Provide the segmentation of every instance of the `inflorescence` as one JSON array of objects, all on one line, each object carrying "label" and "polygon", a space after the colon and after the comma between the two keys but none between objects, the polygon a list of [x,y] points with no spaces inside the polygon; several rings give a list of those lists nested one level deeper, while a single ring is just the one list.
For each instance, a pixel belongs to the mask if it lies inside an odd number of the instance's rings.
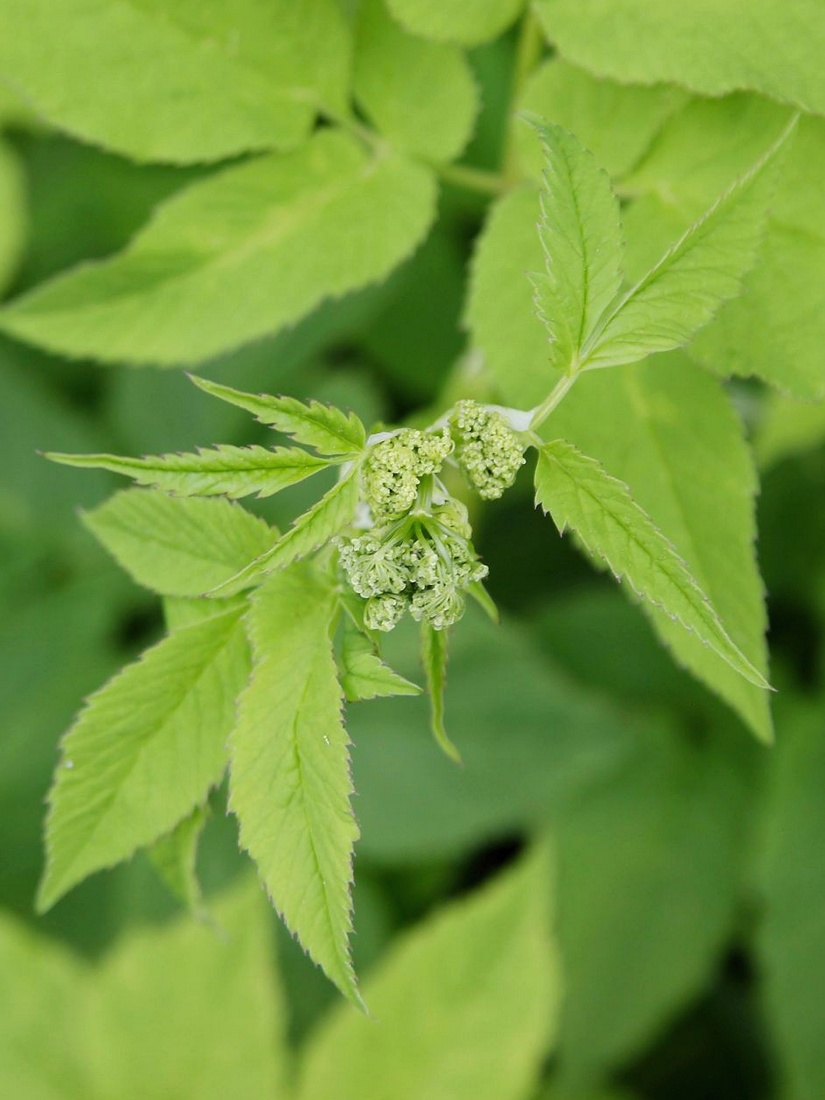
[{"label": "inflorescence", "polygon": [[407,609],[416,621],[425,621],[434,629],[441,631],[459,620],[464,612],[466,591],[486,577],[488,570],[475,553],[466,507],[451,496],[438,475],[446,461],[455,462],[484,499],[496,499],[511,484],[524,461],[522,445],[502,414],[471,401],[460,402],[444,426],[427,430],[402,429],[373,442],[362,473],[363,499],[367,507],[364,534],[336,539],[341,567],[352,589],[366,601],[363,618],[368,629],[391,631]]}]

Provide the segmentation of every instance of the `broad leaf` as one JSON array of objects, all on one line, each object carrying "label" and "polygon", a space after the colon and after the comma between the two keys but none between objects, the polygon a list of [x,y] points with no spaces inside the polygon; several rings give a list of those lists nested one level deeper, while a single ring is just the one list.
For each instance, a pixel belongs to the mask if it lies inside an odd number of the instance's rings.
[{"label": "broad leaf", "polygon": [[349,618],[344,617],[341,650],[341,683],[346,699],[351,702],[389,696],[419,694],[421,689],[415,684],[396,673],[381,660],[373,644]]},{"label": "broad leaf", "polygon": [[213,588],[209,594],[228,596],[243,590],[274,571],[283,569],[321,547],[353,520],[359,495],[359,469],[353,468],[309,510],[297,518],[291,527],[277,542],[232,576]]},{"label": "broad leaf", "polygon": [[176,365],[196,362],[297,321],[324,300],[386,277],[422,240],[434,216],[435,186],[430,172],[390,153],[370,157],[355,140],[334,129],[325,129],[296,151],[283,156],[266,156],[224,169],[169,199],[127,249],[112,259],[89,264],[56,278],[0,310],[0,326],[11,334],[61,353],[106,361]]},{"label": "broad leaf", "polygon": [[101,506],[83,515],[84,522],[95,536],[138,583],[166,596],[200,596],[233,577],[249,562],[277,544],[278,532],[237,504],[224,500],[189,499],[175,498],[156,490],[130,489],[117,493]]},{"label": "broad leaf", "polygon": [[453,41],[468,46],[474,46],[497,37],[518,15],[524,5],[524,0],[452,0],[448,5],[439,0],[387,0],[388,7],[394,17],[412,33],[438,41]]},{"label": "broad leaf", "polygon": [[300,1100],[381,1100],[419,1100],[423,1097],[448,1097],[452,1100],[521,1100],[532,1093],[542,1062],[554,1041],[561,991],[558,963],[549,925],[551,892],[548,853],[543,846],[487,886],[456,903],[401,938],[367,985],[366,994],[375,1020],[360,1015],[342,1005],[320,1026],[306,1049],[297,1094]]},{"label": "broad leaf", "polygon": [[235,718],[235,700],[249,674],[247,650],[238,610],[181,629],[160,642],[93,695],[62,743],[62,757],[49,798],[50,806],[46,830],[48,859],[38,905],[45,910],[87,875],[127,858],[138,848],[153,843],[203,802],[210,788],[219,782],[226,766],[226,741]]},{"label": "broad leaf", "polygon": [[241,696],[237,724],[230,741],[231,768],[230,807],[239,819],[241,843],[255,861],[276,907],[311,957],[352,1001],[360,1002],[347,943],[352,924],[350,892],[353,847],[359,832],[348,802],[352,791],[348,754],[348,740],[341,718],[342,695],[336,674],[330,630],[338,606],[333,589],[301,565],[273,576],[254,595],[248,622],[255,662],[250,683]]},{"label": "broad leaf", "polygon": [[[763,585],[756,560],[755,498],[758,486],[741,422],[720,384],[700,370],[679,352],[619,371],[595,372],[583,378],[553,413],[546,430],[564,437],[601,463],[630,487],[633,496],[675,546],[717,611],[734,642],[762,674],[767,675],[766,616]],[[677,659],[727,701],[763,741],[772,740],[769,698],[763,690],[746,682],[729,664],[663,613],[645,605],[657,630]]]},{"label": "broad leaf", "polygon": [[423,621],[420,628],[421,658],[424,669],[430,703],[430,719],[433,736],[440,747],[450,759],[457,763],[461,763],[460,753],[447,734],[444,719],[446,679],[446,673],[448,657],[448,632],[435,630]]},{"label": "broad leaf", "polygon": [[609,475],[597,461],[584,455],[569,443],[557,440],[540,448],[536,477],[536,500],[551,515],[560,532],[569,528],[577,534],[590,553],[607,564],[618,578],[625,579],[636,594],[673,618],[726,661],[749,682],[764,688],[768,686],[766,680],[729,637],[716,612],[669,541],[634,500],[625,485]]},{"label": "broad leaf", "polygon": [[753,441],[760,468],[766,469],[786,459],[820,447],[825,441],[825,401],[814,404],[798,402],[772,392],[766,396],[762,417]]},{"label": "broad leaf", "polygon": [[217,160],[246,150],[297,145],[308,133],[318,110],[336,111],[344,104],[349,56],[348,30],[335,3],[330,0],[239,0],[228,6],[220,0],[177,0],[172,10],[159,0],[125,4],[114,0],[62,0],[58,9],[46,0],[2,0],[0,7],[0,71],[51,124],[135,159],[186,162]]},{"label": "broad leaf", "polygon": [[618,292],[622,279],[620,264],[623,248],[618,203],[606,174],[572,134],[558,126],[537,125],[545,156],[540,203],[539,237],[544,251],[546,274],[531,276],[535,288],[537,309],[550,334],[550,365],[566,373],[578,369],[582,347],[590,338],[598,321]]},{"label": "broad leaf", "polygon": [[364,0],[358,16],[354,65],[354,92],[359,105],[380,131],[401,148],[420,156],[437,161],[450,161],[458,156],[470,138],[478,107],[478,96],[469,63],[463,53],[453,45],[431,42],[412,36],[393,20],[386,10],[383,0]]},{"label": "broad leaf", "polygon": [[825,73],[820,61],[825,49],[825,14],[819,0],[798,0],[778,6],[773,0],[692,0],[687,4],[663,3],[659,0],[590,0],[585,7],[577,0],[537,0],[536,9],[549,37],[562,56],[599,75],[612,77],[622,82],[675,83],[715,97],[738,88],[754,90],[820,114],[825,113]]},{"label": "broad leaf", "polygon": [[172,454],[142,458],[134,458],[103,454],[91,455],[73,455],[49,453],[44,456],[67,466],[108,470],[134,479],[139,485],[155,487],[181,497],[222,495],[234,499],[251,495],[262,497],[270,496],[328,466],[329,462],[297,448],[266,448],[259,446],[240,447],[221,445],[211,449],[201,449],[195,454]]},{"label": "broad leaf", "polygon": [[332,406],[315,401],[304,403],[293,397],[261,394],[255,396],[197,376],[191,376],[193,382],[206,393],[252,413],[258,421],[292,437],[296,442],[313,448],[323,455],[343,455],[360,453],[364,448],[366,437],[364,426],[354,413],[347,414]]},{"label": "broad leaf", "polygon": [[166,885],[179,901],[183,903],[195,919],[205,920],[207,915],[196,870],[197,851],[202,832],[208,818],[208,805],[196,807],[191,814],[178,823],[169,833],[155,841],[148,852],[150,860]]},{"label": "broad leaf", "polygon": [[774,192],[780,162],[779,155],[792,131],[793,123],[770,150],[744,175],[737,180],[631,290],[605,315],[583,356],[588,369],[632,363],[654,353],[670,350],[686,344],[712,317],[721,304],[737,295],[743,278],[753,265],[767,224],[768,207]]}]

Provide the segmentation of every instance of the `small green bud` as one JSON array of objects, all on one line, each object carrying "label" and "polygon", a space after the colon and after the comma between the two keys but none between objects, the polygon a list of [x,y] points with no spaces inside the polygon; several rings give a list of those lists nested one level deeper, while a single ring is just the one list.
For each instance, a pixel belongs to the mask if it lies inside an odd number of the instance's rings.
[{"label": "small green bud", "polygon": [[426,620],[434,630],[443,630],[457,622],[463,615],[465,608],[464,596],[453,585],[439,585],[433,587],[416,591],[411,600],[410,611],[413,618],[417,621]]},{"label": "small green bud", "polygon": [[367,602],[364,611],[364,621],[367,628],[386,632],[392,630],[397,624],[405,611],[408,601],[402,596],[394,594],[385,594],[371,597]]},{"label": "small green bud", "polygon": [[373,445],[364,466],[364,494],[373,514],[378,520],[401,516],[412,508],[415,503],[421,478],[437,473],[454,445],[448,429],[437,432],[424,432],[412,429],[404,429]]},{"label": "small green bud", "polygon": [[449,421],[458,439],[457,460],[465,475],[484,499],[496,499],[513,484],[518,470],[525,461],[521,443],[501,413],[491,410],[475,401],[460,401]]}]

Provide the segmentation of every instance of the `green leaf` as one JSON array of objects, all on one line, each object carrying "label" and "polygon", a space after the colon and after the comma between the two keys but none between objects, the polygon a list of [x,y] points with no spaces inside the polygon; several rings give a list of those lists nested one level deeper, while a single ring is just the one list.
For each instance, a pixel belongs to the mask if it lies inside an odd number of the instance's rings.
[{"label": "green leaf", "polygon": [[729,188],[636,285],[604,316],[583,357],[588,369],[632,363],[654,353],[670,350],[686,344],[712,317],[722,303],[738,295],[742,280],[755,262],[767,222],[768,207],[774,190],[781,161],[779,155],[796,125],[793,121],[767,153]]},{"label": "green leaf", "polygon": [[[186,162],[215,160],[248,150],[293,147],[306,137],[320,108],[335,111],[343,106],[348,75],[349,45],[345,22],[332,0],[273,0],[265,5],[252,0],[237,0],[229,7],[220,0],[179,0],[171,10],[159,0],[124,5],[116,0],[63,0],[58,10],[46,0],[2,0],[0,7],[0,69],[6,79],[54,125],[74,135],[139,160]],[[48,67],[41,63],[45,53],[51,58]]]},{"label": "green leaf", "polygon": [[[681,353],[670,353],[667,357],[617,371],[595,372],[582,378],[552,415],[546,430],[564,436],[630,486],[633,496],[670,540],[718,612],[733,641],[761,673],[767,676],[766,617],[763,586],[756,558],[755,500],[758,486],[742,425],[721,385],[696,367]],[[646,605],[651,620],[676,659],[725,699],[764,742],[772,739],[769,698],[763,690],[746,682],[728,663],[664,614]]]},{"label": "green leaf", "polygon": [[246,596],[236,596],[224,600],[214,599],[175,597],[164,597],[162,601],[163,605],[164,619],[168,631],[172,632],[183,626],[188,626],[235,609],[245,609],[247,605]]},{"label": "green leaf", "polygon": [[761,469],[767,469],[787,458],[801,454],[819,447],[825,442],[825,402],[811,404],[794,401],[775,393],[769,393],[766,397],[762,418],[758,425],[754,440],[754,446]]},{"label": "green leaf", "polygon": [[444,700],[446,684],[446,672],[448,656],[448,634],[446,630],[436,631],[427,623],[422,621],[420,629],[421,658],[424,669],[430,703],[430,722],[433,735],[437,743],[447,756],[456,763],[461,763],[461,755],[447,734],[444,721]]},{"label": "green leaf", "polygon": [[600,318],[617,295],[622,279],[620,264],[623,249],[618,203],[607,176],[573,135],[560,127],[537,125],[545,156],[540,203],[539,237],[544,251],[546,274],[530,276],[536,292],[536,307],[550,335],[550,366],[565,372],[578,370],[582,347],[589,341]]},{"label": "green leaf", "polygon": [[414,34],[437,41],[452,41],[467,46],[474,46],[497,37],[516,19],[524,5],[524,0],[452,0],[448,5],[439,0],[387,0],[388,7],[395,19]]},{"label": "green leaf", "polygon": [[313,401],[306,404],[293,397],[248,394],[198,376],[190,376],[192,381],[205,392],[230,404],[252,413],[258,421],[292,437],[296,442],[313,448],[323,455],[344,455],[360,453],[364,449],[366,434],[363,424],[352,412],[348,414],[332,406]]},{"label": "green leaf", "polygon": [[380,131],[401,148],[419,156],[436,161],[451,161],[459,155],[470,138],[478,108],[478,96],[470,67],[464,54],[455,46],[423,40],[409,34],[388,15],[382,0],[365,0],[359,12],[354,63],[354,92],[359,105]]},{"label": "green leaf", "polygon": [[9,147],[5,141],[0,141],[0,290],[4,290],[12,278],[22,256],[25,242],[27,216],[26,203],[26,185],[21,165],[13,149]]},{"label": "green leaf", "polygon": [[83,515],[84,522],[117,561],[139,583],[166,596],[200,596],[232,578],[249,562],[277,544],[278,532],[240,506],[229,501],[175,498],[157,490],[129,489],[117,493],[101,506]]},{"label": "green leaf", "polygon": [[550,513],[560,532],[570,527],[594,556],[608,565],[617,577],[625,579],[636,594],[673,618],[721,657],[746,680],[763,688],[769,687],[766,680],[729,637],[716,612],[669,541],[633,499],[625,485],[609,475],[597,461],[584,455],[569,443],[557,440],[540,448],[536,476],[536,499],[546,513]]},{"label": "green leaf", "polygon": [[260,498],[270,496],[328,466],[329,462],[297,448],[266,448],[259,446],[240,447],[221,445],[211,449],[200,449],[194,454],[172,454],[141,458],[124,457],[104,454],[90,455],[75,455],[48,453],[44,456],[65,466],[102,469],[133,478],[139,485],[152,486],[181,497],[223,495],[234,499],[253,494]]},{"label": "green leaf", "polygon": [[420,243],[434,216],[435,187],[431,172],[390,153],[370,157],[352,137],[328,128],[291,154],[263,157],[226,168],[184,190],[160,206],[152,220],[125,251],[111,259],[89,264],[57,277],[0,310],[0,326],[9,333],[59,353],[105,361],[177,365],[196,362],[297,321],[324,300],[386,277]]},{"label": "green leaf", "polygon": [[353,520],[360,492],[360,472],[356,466],[314,505],[296,520],[287,532],[273,545],[229,578],[218,584],[210,591],[210,595],[228,596],[243,590],[274,571],[283,569],[323,546]]},{"label": "green leaf", "polygon": [[74,885],[93,872],[114,865],[165,834],[204,800],[209,790],[219,782],[226,766],[226,741],[235,717],[235,700],[249,674],[247,650],[238,610],[184,628],[162,640],[93,695],[62,743],[62,757],[49,798],[50,806],[46,829],[48,861],[38,900],[40,910],[49,908]]},{"label": "green leaf", "polygon": [[155,841],[148,851],[149,858],[163,881],[178,900],[183,903],[194,918],[203,921],[208,919],[196,870],[197,851],[202,832],[209,815],[208,804],[195,807],[190,815],[179,822],[169,833]]},{"label": "green leaf", "polygon": [[756,937],[765,1020],[769,1027],[783,1095],[814,1100],[825,1087],[825,1060],[821,1040],[825,1019],[820,991],[825,975],[825,935],[819,915],[825,902],[825,890],[819,870],[825,834],[825,811],[821,795],[825,774],[825,741],[822,736],[822,713],[820,704],[786,710],[767,793],[763,827],[760,874],[762,922]]},{"label": "green leaf", "polygon": [[825,14],[818,0],[797,0],[791,5],[776,5],[773,0],[751,0],[746,4],[730,0],[696,0],[689,4],[664,4],[657,0],[590,0],[585,8],[576,0],[537,0],[535,7],[549,38],[563,56],[596,74],[626,82],[679,84],[715,97],[738,88],[756,91],[818,113],[825,113],[825,73],[820,61],[825,49]]},{"label": "green leaf", "polygon": [[346,699],[351,702],[389,696],[406,695],[418,695],[421,690],[417,685],[401,676],[383,663],[370,639],[361,632],[349,617],[344,616],[341,656],[341,683]]},{"label": "green leaf", "polygon": [[300,1100],[381,1100],[418,1100],[426,1096],[465,1100],[521,1100],[532,1093],[542,1063],[554,1040],[561,990],[558,964],[549,925],[551,892],[546,848],[542,847],[485,887],[440,912],[400,939],[367,985],[366,992],[375,1019],[367,1018],[342,1005],[328,1017],[312,1037],[303,1059],[297,1093]]},{"label": "green leaf", "polygon": [[360,1003],[347,942],[352,925],[350,892],[353,847],[359,832],[350,808],[351,785],[347,736],[341,718],[342,694],[337,680],[330,630],[337,608],[335,592],[301,565],[273,576],[254,594],[248,622],[254,657],[253,675],[240,700],[237,724],[230,740],[230,807],[239,819],[241,843],[254,859],[276,908],[308,953],[350,1000]]}]

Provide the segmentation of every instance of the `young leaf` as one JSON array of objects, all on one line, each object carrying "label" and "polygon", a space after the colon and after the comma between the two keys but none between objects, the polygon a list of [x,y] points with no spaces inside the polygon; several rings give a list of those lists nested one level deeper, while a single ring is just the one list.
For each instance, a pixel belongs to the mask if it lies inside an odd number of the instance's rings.
[{"label": "young leaf", "polygon": [[[339,109],[345,98],[350,50],[346,25],[333,0],[271,0],[263,5],[254,0],[177,2],[172,9],[159,0],[124,5],[114,0],[62,0],[58,9],[46,0],[0,0],[0,67],[5,77],[48,121],[78,137],[136,159],[187,162],[215,160],[250,150],[294,147],[307,136],[319,108]],[[49,67],[42,66],[44,52],[50,57]]]},{"label": "young leaf", "polygon": [[184,904],[194,918],[203,921],[208,919],[196,870],[197,851],[201,835],[209,815],[208,804],[194,808],[191,814],[183,819],[166,835],[158,839],[148,850],[149,858],[160,876],[177,899]]},{"label": "young leaf", "polygon": [[292,437],[296,442],[313,448],[323,455],[342,455],[359,454],[364,448],[367,435],[363,425],[353,412],[347,414],[332,406],[313,401],[306,404],[293,397],[249,394],[198,376],[190,375],[191,381],[206,393],[252,413],[258,421]]},{"label": "young leaf", "polygon": [[636,362],[653,353],[670,350],[685,344],[710,320],[722,304],[738,294],[743,278],[754,264],[763,235],[780,165],[780,155],[795,127],[794,119],[778,140],[752,168],[738,179],[628,293],[606,313],[584,351],[583,360],[587,370]]},{"label": "young leaf", "polygon": [[622,276],[620,266],[623,247],[618,202],[606,174],[572,134],[560,127],[537,125],[545,156],[539,234],[546,261],[546,273],[531,276],[536,292],[536,307],[550,334],[552,365],[563,372],[574,371],[578,368],[582,348],[592,334],[597,323],[620,289]]},{"label": "young leaf", "polygon": [[366,993],[375,1020],[360,1016],[343,1005],[329,1015],[311,1038],[305,1053],[297,1091],[298,1100],[420,1100],[425,1097],[459,1100],[519,1100],[531,1094],[542,1061],[553,1047],[561,998],[560,968],[550,927],[549,853],[542,845],[519,864],[403,936],[369,980]]},{"label": "young leaf", "polygon": [[226,766],[226,741],[235,719],[235,700],[248,676],[248,654],[239,611],[233,611],[180,630],[161,641],[92,696],[62,743],[62,758],[49,797],[50,808],[46,827],[47,865],[37,904],[46,910],[71,888],[94,871],[114,865],[169,831],[204,800],[209,790],[219,782]]},{"label": "young leaf", "polygon": [[355,466],[311,508],[297,519],[292,526],[277,542],[232,576],[213,588],[209,595],[228,596],[243,590],[274,571],[283,569],[321,547],[353,519],[359,495],[359,470]]},{"label": "young leaf", "polygon": [[395,145],[418,156],[435,161],[451,161],[459,155],[470,138],[478,108],[478,94],[469,63],[463,52],[454,45],[429,41],[410,35],[389,16],[382,0],[364,0],[360,7],[356,28],[356,43],[354,61],[354,94],[362,110]]},{"label": "young leaf", "polygon": [[348,802],[352,791],[348,754],[348,739],[341,719],[342,693],[337,680],[330,630],[338,606],[333,589],[301,565],[272,576],[252,597],[249,627],[254,657],[253,675],[240,700],[237,724],[230,740],[230,807],[239,819],[241,844],[251,853],[275,905],[304,948],[348,998],[360,1004],[348,947],[351,919],[352,850],[359,832]]},{"label": "young leaf", "polygon": [[398,674],[382,662],[369,638],[359,630],[349,617],[345,615],[343,623],[341,658],[341,684],[347,700],[351,702],[379,697],[420,694],[421,688]]},{"label": "young leaf", "polygon": [[104,469],[133,478],[139,485],[155,487],[181,497],[223,495],[234,499],[255,494],[258,498],[270,496],[328,466],[329,462],[297,448],[266,448],[259,446],[241,447],[221,445],[211,449],[202,449],[193,454],[172,454],[141,458],[122,457],[108,454],[80,455],[46,453],[46,457],[63,465],[82,468]]},{"label": "young leaf", "polygon": [[715,611],[672,545],[633,499],[625,485],[608,475],[598,462],[585,456],[569,443],[557,440],[540,448],[536,474],[536,501],[553,519],[561,534],[569,526],[595,557],[604,561],[619,579],[624,577],[638,596],[664,611],[717,653],[748,681],[764,688],[769,687],[765,679],[728,636]]},{"label": "young leaf", "polygon": [[448,636],[446,630],[437,631],[422,621],[420,631],[421,658],[424,669],[430,701],[432,733],[438,744],[448,757],[457,763],[462,763],[460,753],[447,734],[444,722],[444,698],[446,683],[446,669],[448,657]]},{"label": "young leaf", "polygon": [[249,561],[277,545],[278,532],[240,506],[227,500],[187,499],[171,497],[157,490],[129,489],[117,493],[101,506],[83,514],[84,523],[120,564],[139,583],[163,595],[190,597],[202,595],[236,575]]},{"label": "young leaf", "polygon": [[387,6],[394,17],[413,34],[436,41],[451,41],[467,46],[474,46],[495,38],[513,22],[524,5],[524,0],[455,0],[447,4],[440,0],[387,0]]},{"label": "young leaf", "polygon": [[153,363],[166,366],[193,363],[298,321],[323,301],[385,278],[421,241],[434,217],[435,183],[431,172],[394,154],[370,156],[354,138],[327,127],[289,155],[263,157],[232,165],[185,189],[160,206],[149,223],[123,252],[111,259],[88,264],[53,279],[4,307],[0,314],[0,328],[23,339],[58,352],[110,362]]}]

